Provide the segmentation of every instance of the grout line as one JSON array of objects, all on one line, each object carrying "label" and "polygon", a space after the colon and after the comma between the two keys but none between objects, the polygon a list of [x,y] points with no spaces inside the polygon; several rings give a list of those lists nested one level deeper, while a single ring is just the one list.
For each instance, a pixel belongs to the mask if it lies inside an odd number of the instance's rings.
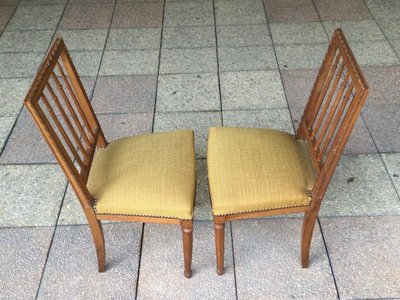
[{"label": "grout line", "polygon": [[[50,254],[57,228],[63,205],[66,196],[68,185],[69,187],[69,182],[67,182],[62,198],[60,205],[60,207],[57,215],[55,224],[53,230],[52,236],[48,247],[45,259],[43,266],[43,268],[38,285],[37,291],[36,292],[35,299],[38,299],[39,294],[42,284],[44,277],[45,272]],[[38,226],[33,226],[36,227]]]},{"label": "grout line", "polygon": [[221,87],[221,83],[219,65],[219,53],[217,29],[216,21],[216,17],[215,0],[213,0],[212,4],[213,6],[214,25],[215,41],[216,56],[217,68],[217,73],[218,85],[220,104],[220,109],[221,123],[222,127],[224,125],[223,110],[222,96]]},{"label": "grout line", "polygon": [[136,286],[135,293],[135,300],[138,298],[138,293],[139,281],[140,273],[141,261],[143,245],[144,235],[145,223],[142,223],[142,229],[140,241],[139,256],[137,270]]},{"label": "grout line", "polygon": [[[66,195],[67,189],[69,185],[69,183],[67,182],[62,199],[56,220],[51,241],[48,249],[43,269],[36,294],[35,299],[37,299],[39,295],[39,291],[40,291],[44,276],[48,260],[54,239],[55,233],[57,229],[59,220]],[[59,21],[55,30],[54,31],[52,38],[49,43],[48,50],[51,46],[58,29],[65,12],[67,5],[68,7],[69,0],[68,0],[65,5]],[[102,56],[100,60],[99,66],[97,74],[93,88],[93,92],[96,85],[97,79],[100,70],[101,62],[104,54],[104,50],[103,48]],[[106,44],[112,21],[112,17],[111,19],[105,43]],[[112,16],[114,13],[116,4],[116,0],[114,0],[114,6]],[[19,115],[19,117],[21,113],[23,108],[21,108]],[[46,55],[43,59],[43,61],[46,57]],[[10,136],[12,131],[11,129]],[[105,44],[104,46],[105,49]]]},{"label": "grout line", "polygon": [[[397,52],[393,46],[389,39],[386,35],[384,31],[381,27],[377,21],[377,20],[374,15],[371,11],[369,7],[365,1],[366,0],[363,0],[364,5],[366,6],[373,19],[385,38],[386,41],[389,45],[391,49],[394,53],[396,57],[400,60],[400,53],[397,53]],[[390,67],[393,65],[388,65],[390,66],[383,66],[385,67]],[[378,66],[381,67],[383,67],[382,66]]]},{"label": "grout line", "polygon": [[231,244],[233,263],[234,278],[235,290],[235,296],[236,300],[238,300],[238,294],[237,283],[236,268],[235,259],[234,250],[233,233],[232,221],[229,221],[230,226],[231,240]]},{"label": "grout line", "polygon": [[160,74],[161,59],[162,53],[162,46],[164,30],[165,14],[166,1],[163,1],[162,21],[160,36],[160,44],[159,51],[158,66],[156,80],[155,94],[154,103],[153,117],[152,124],[151,132],[154,132],[155,120],[157,108],[158,89],[159,83],[159,77],[163,74]]},{"label": "grout line", "polygon": [[340,295],[338,286],[333,268],[333,266],[329,253],[326,241],[324,235],[321,223],[319,217],[318,218],[318,223],[323,241],[329,264],[329,268],[330,267],[333,279],[337,294],[337,299],[341,300],[340,299]]},{"label": "grout line", "polygon": [[397,152],[380,152],[380,151],[373,136],[367,123],[362,113],[363,112],[360,112],[360,116],[363,120],[367,130],[374,144],[378,154],[385,169],[389,177],[391,183],[395,191],[399,201],[400,201],[400,194],[396,187],[391,175],[387,167],[383,158],[382,154],[395,153],[399,153]]},{"label": "grout line", "polygon": [[105,38],[105,42],[103,47],[101,56],[98,67],[97,74],[95,77],[94,83],[92,88],[91,93],[89,100],[91,102],[93,98],[94,92],[95,94],[95,90],[97,83],[97,81],[99,77],[103,59],[107,44],[114,16],[117,0],[114,0],[114,5],[111,17],[110,22],[108,29],[107,34]]},{"label": "grout line", "polygon": [[290,108],[287,94],[284,82],[283,80],[282,71],[280,67],[277,55],[274,41],[270,27],[270,26],[268,18],[267,13],[266,14],[267,9],[263,0],[262,2],[266,19],[266,22],[267,28],[269,32],[269,36],[270,36],[272,42],[272,46],[276,62],[278,69],[279,75],[285,97],[285,98],[289,112],[290,117],[291,119],[293,130],[293,132],[296,132],[296,127],[294,122],[294,118],[292,115],[291,109]]}]

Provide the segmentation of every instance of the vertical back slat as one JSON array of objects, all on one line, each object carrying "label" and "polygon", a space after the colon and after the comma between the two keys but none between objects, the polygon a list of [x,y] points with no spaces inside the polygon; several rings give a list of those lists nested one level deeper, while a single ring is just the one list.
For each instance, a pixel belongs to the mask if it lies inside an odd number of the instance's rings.
[{"label": "vertical back slat", "polygon": [[[312,192],[313,199],[317,199],[313,205],[318,205],[326,191],[329,182],[332,176],[336,165],[358,117],[368,93],[368,85],[341,30],[337,28],[333,36],[323,64],[317,77],[312,93],[307,104],[297,132],[296,137],[302,139],[306,140],[317,175],[317,179]],[[325,64],[331,64],[329,67]]]},{"label": "vertical back slat", "polygon": [[67,145],[68,145],[70,152],[72,153],[74,157],[77,161],[81,168],[85,168],[83,162],[76,151],[75,147],[65,131],[63,127],[57,117],[48,101],[46,96],[42,93],[41,99],[43,102],[53,120]]},{"label": "vertical back slat", "polygon": [[64,89],[59,80],[54,72],[52,72],[51,76],[56,84],[57,87],[67,107],[69,112],[71,115],[74,122],[74,123],[78,129],[80,134],[83,138],[86,144],[90,146],[90,143],[82,126],[76,114],[74,109],[71,104],[69,99]]},{"label": "vertical back slat", "polygon": [[90,126],[88,121],[87,118],[82,110],[81,105],[79,105],[77,97],[75,93],[72,88],[70,83],[66,76],[64,71],[61,66],[59,62],[57,62],[56,66],[60,73],[74,102],[74,103],[77,108],[81,118],[83,120],[84,124],[87,129],[90,135],[91,136],[87,138],[91,141],[86,141],[90,144],[93,142],[94,138],[94,134],[91,127]]},{"label": "vertical back slat", "polygon": [[66,175],[79,198],[83,207],[92,209],[93,199],[86,186],[96,147],[107,147],[107,142],[92,108],[62,38],[57,38],[41,66],[25,99],[25,104],[46,141]]},{"label": "vertical back slat", "polygon": [[58,98],[50,84],[47,84],[47,89],[52,97],[55,103],[63,118],[63,119],[67,126],[74,140],[77,145],[79,151],[82,153],[85,151],[83,144],[81,142],[80,138],[75,131],[75,130],[65,111],[60,102]]}]

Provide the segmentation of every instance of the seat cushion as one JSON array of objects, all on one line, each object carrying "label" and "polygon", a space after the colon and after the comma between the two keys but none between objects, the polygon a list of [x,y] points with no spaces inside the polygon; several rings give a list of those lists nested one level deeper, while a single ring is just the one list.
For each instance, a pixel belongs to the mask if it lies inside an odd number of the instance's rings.
[{"label": "seat cushion", "polygon": [[107,148],[98,150],[94,158],[87,185],[90,192],[95,199],[95,204],[94,208],[97,214],[129,215],[174,218],[185,220],[192,219],[195,193],[195,167],[194,138],[193,131],[186,130],[148,134],[139,136],[120,139],[109,144]]},{"label": "seat cushion", "polygon": [[307,206],[311,203],[306,191],[312,190],[315,180],[315,175],[311,160],[305,142],[295,139],[294,135],[276,130],[248,128],[215,127],[209,129],[208,154],[208,164],[209,182],[213,213],[217,216],[293,207]]}]

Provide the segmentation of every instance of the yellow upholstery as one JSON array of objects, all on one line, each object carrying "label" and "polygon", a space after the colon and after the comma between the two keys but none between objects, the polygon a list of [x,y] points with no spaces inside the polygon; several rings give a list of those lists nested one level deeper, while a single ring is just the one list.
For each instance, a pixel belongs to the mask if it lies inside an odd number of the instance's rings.
[{"label": "yellow upholstery", "polygon": [[107,148],[98,150],[94,158],[87,185],[90,192],[96,200],[94,208],[97,214],[108,214],[131,215],[176,218],[184,220],[192,219],[195,193],[195,167],[194,138],[193,131],[187,130],[181,130],[170,132],[149,134],[117,140],[109,144]]},{"label": "yellow upholstery", "polygon": [[311,190],[315,181],[315,175],[311,160],[305,142],[296,140],[292,134],[279,131],[267,129],[215,127],[209,129],[208,152],[208,170],[210,191],[214,215],[224,215],[309,205],[310,201],[306,190]]}]

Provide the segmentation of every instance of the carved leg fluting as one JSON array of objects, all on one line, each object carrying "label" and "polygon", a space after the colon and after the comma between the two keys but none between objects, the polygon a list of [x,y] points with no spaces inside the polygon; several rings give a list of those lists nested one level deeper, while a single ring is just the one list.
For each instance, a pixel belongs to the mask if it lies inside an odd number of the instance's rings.
[{"label": "carved leg fluting", "polygon": [[182,227],[183,243],[184,265],[184,276],[189,279],[192,275],[191,267],[192,261],[193,238],[192,227],[192,221],[182,221],[181,225]]},{"label": "carved leg fluting", "polygon": [[218,275],[223,275],[224,273],[224,239],[225,227],[225,223],[218,223],[215,219],[214,221],[215,237],[216,253],[217,267],[217,271]]}]

